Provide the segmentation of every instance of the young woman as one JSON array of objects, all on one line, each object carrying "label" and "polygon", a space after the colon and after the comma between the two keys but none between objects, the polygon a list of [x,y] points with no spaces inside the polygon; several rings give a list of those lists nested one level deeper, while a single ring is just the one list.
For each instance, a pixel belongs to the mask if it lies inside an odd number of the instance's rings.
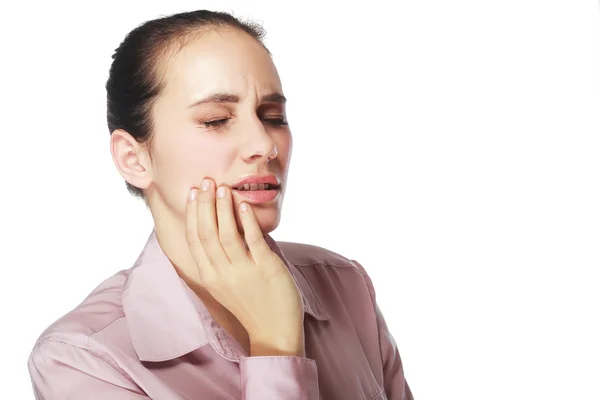
[{"label": "young woman", "polygon": [[106,86],[112,157],[130,192],[144,200],[154,218],[154,229],[134,266],[103,281],[79,306],[51,325],[39,338],[29,358],[29,369],[37,399],[174,399],[369,399],[412,399],[396,344],[376,303],[373,285],[361,264],[326,249],[305,244],[277,242],[268,234],[278,227],[292,149],[292,137],[286,119],[284,95],[278,73],[262,40],[264,33],[259,26],[238,20],[229,14],[197,10],[150,21],[131,31],[116,51]]}]

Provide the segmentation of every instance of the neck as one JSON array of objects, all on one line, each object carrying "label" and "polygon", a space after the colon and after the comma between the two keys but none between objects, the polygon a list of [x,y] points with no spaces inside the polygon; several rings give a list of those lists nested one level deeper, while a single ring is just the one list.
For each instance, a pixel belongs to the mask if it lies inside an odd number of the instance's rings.
[{"label": "neck", "polygon": [[223,308],[221,304],[217,302],[207,290],[203,287],[198,265],[194,259],[188,246],[185,234],[184,218],[178,219],[170,209],[166,208],[161,202],[161,206],[150,208],[154,221],[154,227],[159,245],[172,264],[177,273],[196,294],[199,297],[209,310],[215,310]]}]

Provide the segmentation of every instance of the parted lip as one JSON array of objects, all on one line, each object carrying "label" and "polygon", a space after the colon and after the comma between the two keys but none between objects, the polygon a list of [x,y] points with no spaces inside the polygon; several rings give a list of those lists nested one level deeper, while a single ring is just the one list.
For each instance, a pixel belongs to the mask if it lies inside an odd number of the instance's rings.
[{"label": "parted lip", "polygon": [[267,175],[253,175],[245,177],[233,185],[232,184],[232,188],[237,189],[246,184],[250,184],[254,183],[257,184],[263,183],[261,184],[269,184],[275,186],[279,186],[280,184],[276,176],[271,174]]}]

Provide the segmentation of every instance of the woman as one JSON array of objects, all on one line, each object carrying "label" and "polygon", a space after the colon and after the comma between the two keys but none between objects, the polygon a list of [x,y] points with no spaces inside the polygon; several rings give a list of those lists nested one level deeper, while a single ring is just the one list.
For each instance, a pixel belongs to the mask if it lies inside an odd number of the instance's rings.
[{"label": "woman", "polygon": [[37,399],[382,399],[412,399],[396,345],[377,306],[372,282],[360,263],[319,247],[296,243],[277,242],[268,234],[278,226],[292,147],[292,137],[286,120],[283,90],[270,54],[262,43],[263,31],[257,26],[237,20],[229,14],[198,10],[150,21],[131,31],[116,51],[107,84],[108,116],[112,157],[130,192],[144,199],[154,219],[154,229],[134,266],[105,280],[79,306],[50,326],[39,338],[29,358],[29,369]]}]

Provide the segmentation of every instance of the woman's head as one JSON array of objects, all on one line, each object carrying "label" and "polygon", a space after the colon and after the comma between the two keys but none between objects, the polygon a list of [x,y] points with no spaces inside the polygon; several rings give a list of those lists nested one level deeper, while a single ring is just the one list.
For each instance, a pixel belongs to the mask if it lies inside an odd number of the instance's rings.
[{"label": "woman's head", "polygon": [[[286,121],[285,104],[280,79],[269,52],[262,43],[264,32],[258,25],[242,22],[228,14],[202,10],[174,15],[147,22],[130,32],[115,52],[107,85],[108,121],[113,159],[131,194],[142,198],[150,208],[155,219],[183,222],[186,197],[191,187],[198,187],[203,177],[210,177],[218,186],[223,184],[231,186],[247,175],[275,174],[282,184],[277,201],[253,206],[263,230],[271,231],[277,226],[292,148],[292,138]],[[243,199],[235,193],[234,206]]]}]

